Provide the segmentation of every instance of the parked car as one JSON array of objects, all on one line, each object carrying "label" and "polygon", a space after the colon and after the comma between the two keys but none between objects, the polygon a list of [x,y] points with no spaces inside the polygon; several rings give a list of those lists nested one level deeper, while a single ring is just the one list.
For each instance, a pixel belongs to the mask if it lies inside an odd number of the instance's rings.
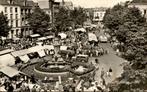
[{"label": "parked car", "polygon": [[103,35],[99,36],[99,41],[102,42],[108,42],[108,40],[107,36]]}]

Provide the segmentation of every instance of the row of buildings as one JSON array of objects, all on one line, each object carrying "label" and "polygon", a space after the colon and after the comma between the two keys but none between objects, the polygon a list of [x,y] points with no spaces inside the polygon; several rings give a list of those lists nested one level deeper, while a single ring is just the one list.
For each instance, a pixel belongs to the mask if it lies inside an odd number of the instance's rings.
[{"label": "row of buildings", "polygon": [[[26,19],[26,15],[33,12],[33,8],[38,7],[39,7],[45,12],[50,15],[50,22],[53,22],[53,17],[56,12],[58,12],[60,6],[63,6],[71,10],[75,9],[74,8],[74,6],[72,2],[70,1],[58,0],[43,0],[39,1],[36,3],[31,0],[0,0],[0,12],[4,12],[3,13],[7,18],[9,22],[9,26],[13,27],[12,28],[9,33],[8,38],[15,38],[20,37],[27,36],[31,34],[32,34],[32,30],[29,25]],[[98,24],[96,23],[102,22],[104,16],[107,9],[108,8],[103,7],[99,7],[99,8],[85,8],[87,16],[92,16],[92,22]],[[147,17],[147,3],[137,3],[131,2],[128,7],[136,7],[140,9],[141,11],[143,16]],[[55,12],[52,12],[53,11]]]},{"label": "row of buildings", "polygon": [[[26,16],[27,15],[32,12],[35,7],[39,7],[45,12],[50,15],[50,22],[54,21],[53,20],[53,13],[54,15],[57,11],[58,12],[60,6],[63,6],[69,9],[73,9],[73,3],[71,2],[64,2],[64,0],[61,1],[57,0],[42,0],[35,3],[35,2],[32,1],[34,0],[0,0],[0,12],[4,12],[3,13],[7,18],[9,22],[9,26],[11,26],[11,29],[7,38],[11,38],[14,39],[20,37],[24,37],[29,35],[32,34],[32,30],[29,25],[27,21]],[[51,12],[54,11],[54,13]]]},{"label": "row of buildings", "polygon": [[29,26],[27,21],[26,20],[26,15],[32,12],[32,9],[35,7],[37,7],[37,3],[35,3],[31,0],[0,0],[0,12],[4,12],[3,13],[7,18],[9,22],[9,26],[11,26],[11,29],[9,33],[8,38],[17,38],[17,37],[30,35],[32,32],[31,28]]}]

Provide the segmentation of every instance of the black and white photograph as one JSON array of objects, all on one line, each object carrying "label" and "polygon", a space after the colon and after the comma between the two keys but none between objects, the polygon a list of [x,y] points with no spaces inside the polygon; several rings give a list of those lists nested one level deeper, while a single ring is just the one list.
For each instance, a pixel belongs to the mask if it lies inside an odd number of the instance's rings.
[{"label": "black and white photograph", "polygon": [[147,0],[0,0],[0,92],[147,92]]}]

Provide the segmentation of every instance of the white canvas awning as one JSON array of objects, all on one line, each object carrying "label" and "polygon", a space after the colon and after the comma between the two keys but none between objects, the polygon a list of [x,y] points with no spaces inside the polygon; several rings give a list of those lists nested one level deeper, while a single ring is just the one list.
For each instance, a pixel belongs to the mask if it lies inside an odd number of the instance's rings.
[{"label": "white canvas awning", "polygon": [[50,35],[51,36],[46,36],[47,39],[54,38],[54,36]]},{"label": "white canvas awning", "polygon": [[60,39],[64,39],[68,36],[64,33],[59,33],[58,35],[62,38]]},{"label": "white canvas awning", "polygon": [[84,28],[79,28],[74,30],[76,32],[86,32],[86,29]]},{"label": "white canvas awning", "polygon": [[13,49],[8,49],[0,51],[0,55],[6,54],[10,53],[14,51]]},{"label": "white canvas awning", "polygon": [[89,41],[96,41],[97,43],[98,40],[95,34],[91,33],[88,33],[88,37]]},{"label": "white canvas awning", "polygon": [[44,49],[43,46],[39,45],[40,46],[35,46],[28,49],[30,52],[36,52],[40,50]]},{"label": "white canvas awning", "polygon": [[22,55],[24,56],[19,56],[20,59],[25,63],[26,63],[31,59],[26,55]]},{"label": "white canvas awning", "polygon": [[54,46],[52,45],[44,45],[43,48],[45,49],[52,50],[50,49],[54,50]]},{"label": "white canvas awning", "polygon": [[21,56],[31,53],[28,49],[23,49],[25,50],[21,50],[12,52],[11,53],[14,57]]},{"label": "white canvas awning", "polygon": [[41,37],[37,39],[39,40],[38,41],[48,40],[47,39],[46,37]]},{"label": "white canvas awning", "polygon": [[19,74],[20,72],[17,70],[11,67],[6,66],[2,68],[1,67],[0,72],[1,72],[5,74],[10,77],[14,77],[14,76]]},{"label": "white canvas awning", "polygon": [[2,65],[7,66],[7,65],[11,66],[15,64],[15,59],[12,55],[8,54],[6,54],[1,56],[0,57],[0,65]]},{"label": "white canvas awning", "polygon": [[44,57],[46,55],[44,51],[45,50],[42,50],[38,51],[38,53],[40,57]]},{"label": "white canvas awning", "polygon": [[35,37],[39,37],[41,35],[39,34],[33,34],[29,36],[33,38]]},{"label": "white canvas awning", "polygon": [[60,50],[67,50],[67,46],[60,46]]}]

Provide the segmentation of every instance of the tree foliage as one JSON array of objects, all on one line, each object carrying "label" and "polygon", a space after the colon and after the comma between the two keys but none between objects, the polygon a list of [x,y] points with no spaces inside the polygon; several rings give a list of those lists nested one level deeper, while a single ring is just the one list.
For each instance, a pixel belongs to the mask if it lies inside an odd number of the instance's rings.
[{"label": "tree foliage", "polygon": [[77,25],[83,25],[83,24],[86,20],[87,17],[85,12],[83,8],[74,8],[74,10],[70,10],[66,8],[62,7],[58,9],[60,10],[59,11],[55,16],[55,25],[58,31],[66,31],[67,27],[75,27]]},{"label": "tree foliage", "polygon": [[33,11],[33,13],[28,15],[28,20],[29,24],[32,28],[34,33],[37,33],[42,34],[48,30],[50,23],[50,16],[44,12],[43,13],[43,9],[42,11],[39,7],[36,7]]},{"label": "tree foliage", "polygon": [[83,27],[83,23],[86,21],[87,17],[87,16],[84,9],[80,7],[76,8],[73,8],[75,9],[71,11],[71,18],[72,18],[75,25],[82,25]]},{"label": "tree foliage", "polygon": [[63,7],[62,7],[58,9],[60,10],[59,11],[55,16],[55,25],[58,31],[64,31],[68,28],[66,27],[71,27],[73,24],[72,18],[70,17],[70,13],[71,11]]},{"label": "tree foliage", "polygon": [[147,32],[146,30],[147,28],[146,23],[146,18],[143,17],[139,9],[134,7],[133,8],[129,8],[125,6],[117,5],[112,8],[113,9],[108,9],[106,12],[106,14],[103,21],[105,26],[111,30],[109,30],[110,32],[108,33],[114,34],[111,36],[115,36],[119,42],[125,43],[124,44],[124,52],[123,57],[129,61],[131,63],[124,67],[124,71],[122,75],[117,82],[117,83],[113,84],[116,86],[114,87],[112,87],[112,92],[115,90],[117,90],[117,92],[123,92],[127,90],[130,92],[136,91],[137,89],[144,90],[142,91],[147,90],[147,77],[146,67],[145,63],[146,64],[147,50],[147,37],[145,36]]},{"label": "tree foliage", "polygon": [[9,33],[10,27],[8,25],[8,21],[6,15],[5,17],[2,11],[0,14],[0,36],[2,36],[6,37]]}]

